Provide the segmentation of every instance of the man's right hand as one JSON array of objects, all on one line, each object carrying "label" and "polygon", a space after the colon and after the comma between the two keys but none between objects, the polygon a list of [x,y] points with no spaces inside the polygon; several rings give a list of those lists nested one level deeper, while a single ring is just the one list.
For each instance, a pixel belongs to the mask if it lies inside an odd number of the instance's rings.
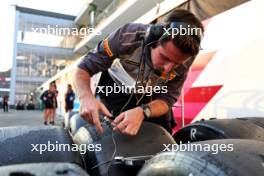
[{"label": "man's right hand", "polygon": [[87,121],[91,124],[95,126],[98,132],[103,133],[103,129],[100,122],[99,117],[99,112],[101,112],[105,115],[111,117],[112,115],[102,103],[96,99],[92,93],[90,86],[90,76],[88,72],[84,70],[77,68],[74,73],[74,78],[73,82],[80,102],[80,114],[83,119]]},{"label": "man's right hand", "polygon": [[93,96],[85,96],[80,99],[80,113],[81,117],[91,124],[94,125],[99,133],[103,133],[103,129],[100,122],[99,116],[99,112],[101,112],[105,115],[109,117],[113,116],[111,114],[105,106],[105,105],[98,100]]}]

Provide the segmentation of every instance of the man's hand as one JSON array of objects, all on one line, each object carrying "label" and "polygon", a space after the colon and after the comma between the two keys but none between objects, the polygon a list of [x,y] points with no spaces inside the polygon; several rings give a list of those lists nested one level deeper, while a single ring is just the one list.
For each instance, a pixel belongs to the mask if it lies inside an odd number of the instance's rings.
[{"label": "man's hand", "polygon": [[136,135],[138,132],[144,119],[144,115],[143,110],[141,107],[137,107],[124,112],[123,112],[114,120],[114,124],[115,128],[114,127],[115,132],[117,130],[124,134],[131,135]]},{"label": "man's hand", "polygon": [[111,117],[112,115],[102,103],[96,99],[92,93],[90,86],[90,77],[89,73],[81,69],[77,68],[74,73],[74,78],[73,82],[80,102],[80,114],[82,118],[83,118],[90,123],[90,124],[95,125],[96,129],[101,133],[103,133],[103,129],[100,122],[99,117],[99,112],[101,112],[107,116]]},{"label": "man's hand", "polygon": [[91,124],[94,125],[99,133],[103,133],[103,129],[100,122],[99,117],[99,112],[101,112],[105,115],[110,117],[112,116],[111,114],[105,106],[104,104],[99,101],[93,96],[85,96],[80,99],[80,114],[82,118],[83,118]]}]

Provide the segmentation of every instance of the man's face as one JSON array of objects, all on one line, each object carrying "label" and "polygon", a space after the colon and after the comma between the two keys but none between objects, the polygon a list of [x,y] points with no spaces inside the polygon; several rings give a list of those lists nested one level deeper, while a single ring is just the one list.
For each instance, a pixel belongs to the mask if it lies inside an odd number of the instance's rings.
[{"label": "man's face", "polygon": [[161,69],[166,73],[167,73],[174,67],[176,67],[183,63],[189,58],[190,58],[190,55],[183,54],[176,46],[175,47],[172,41],[168,41],[162,45],[159,45],[151,50],[151,58],[154,69]]}]

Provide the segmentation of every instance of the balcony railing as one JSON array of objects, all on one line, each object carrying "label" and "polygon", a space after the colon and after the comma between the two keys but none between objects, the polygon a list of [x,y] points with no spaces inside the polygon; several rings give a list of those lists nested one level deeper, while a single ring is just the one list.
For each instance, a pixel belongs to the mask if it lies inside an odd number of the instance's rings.
[{"label": "balcony railing", "polygon": [[108,4],[110,5],[106,7],[102,13],[98,14],[98,16],[96,18],[96,24],[95,28],[96,27],[100,24],[118,9],[120,5],[121,5],[128,0],[115,0],[110,4]]}]

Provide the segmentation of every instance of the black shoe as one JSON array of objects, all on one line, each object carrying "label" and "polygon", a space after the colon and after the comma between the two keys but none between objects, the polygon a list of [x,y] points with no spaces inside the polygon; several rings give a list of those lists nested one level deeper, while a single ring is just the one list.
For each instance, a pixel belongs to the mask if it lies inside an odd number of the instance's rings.
[{"label": "black shoe", "polygon": [[55,124],[54,121],[51,121],[50,124],[53,125]]},{"label": "black shoe", "polygon": [[47,125],[47,122],[44,122],[44,125]]}]

